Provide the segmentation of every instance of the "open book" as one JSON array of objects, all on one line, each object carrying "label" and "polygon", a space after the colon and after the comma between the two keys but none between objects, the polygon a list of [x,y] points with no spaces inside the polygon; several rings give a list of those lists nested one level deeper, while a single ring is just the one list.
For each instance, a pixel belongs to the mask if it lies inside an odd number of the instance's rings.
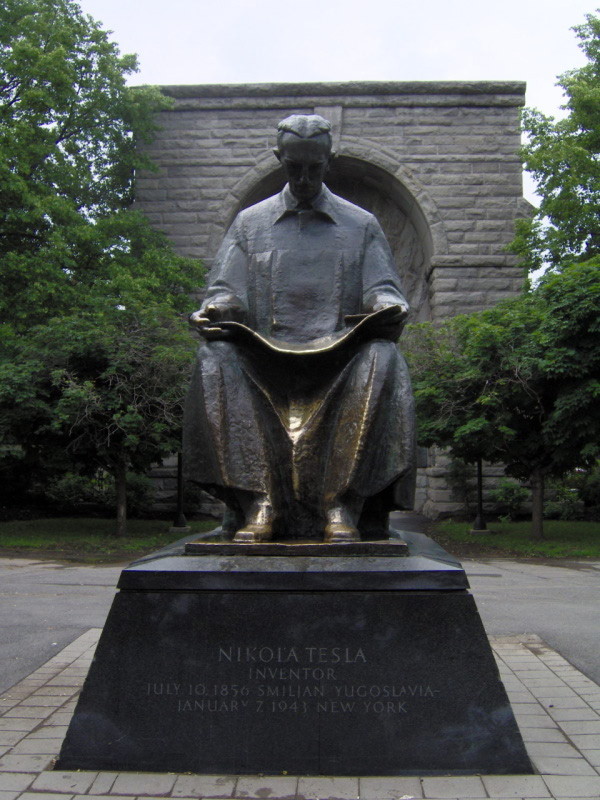
[{"label": "open book", "polygon": [[392,322],[400,309],[400,305],[393,305],[368,314],[349,315],[345,319],[349,326],[330,335],[306,342],[298,343],[277,339],[261,334],[238,322],[230,321],[223,321],[211,324],[209,330],[214,331],[227,331],[232,333],[236,339],[251,345],[257,345],[277,353],[295,355],[307,355],[331,352],[356,341],[363,339],[376,338],[377,334],[388,320]]}]

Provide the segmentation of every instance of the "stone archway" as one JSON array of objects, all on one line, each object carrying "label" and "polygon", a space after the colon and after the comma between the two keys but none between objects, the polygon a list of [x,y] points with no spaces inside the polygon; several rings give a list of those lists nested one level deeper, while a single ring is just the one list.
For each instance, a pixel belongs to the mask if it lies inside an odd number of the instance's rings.
[{"label": "stone archway", "polygon": [[[411,321],[423,321],[430,318],[429,293],[427,279],[433,247],[428,222],[414,196],[397,178],[378,165],[347,155],[340,155],[334,161],[326,182],[329,188],[337,194],[371,212],[377,217],[386,235],[400,273],[404,290],[411,307]],[[231,220],[241,210],[280,191],[285,181],[282,169],[278,167],[259,178],[241,197],[231,215]]]}]

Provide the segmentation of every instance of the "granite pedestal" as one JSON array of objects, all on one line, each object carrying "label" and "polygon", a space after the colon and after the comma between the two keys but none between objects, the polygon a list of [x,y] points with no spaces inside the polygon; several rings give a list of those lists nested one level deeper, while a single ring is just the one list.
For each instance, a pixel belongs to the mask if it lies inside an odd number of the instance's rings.
[{"label": "granite pedestal", "polygon": [[333,556],[183,555],[183,547],[136,563],[123,571],[115,599],[59,759],[59,769],[85,769],[230,773],[369,775],[501,773],[531,773],[531,767],[462,568],[422,534],[407,534],[409,556],[337,555]]}]

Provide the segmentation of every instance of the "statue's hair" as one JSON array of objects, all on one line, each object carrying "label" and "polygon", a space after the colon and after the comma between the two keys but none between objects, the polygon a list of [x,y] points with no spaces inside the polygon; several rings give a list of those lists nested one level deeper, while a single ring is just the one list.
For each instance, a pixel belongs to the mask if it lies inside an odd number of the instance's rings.
[{"label": "statue's hair", "polygon": [[331,131],[331,124],[325,119],[318,115],[300,115],[294,114],[284,119],[278,124],[277,141],[279,147],[284,134],[289,133],[305,139],[326,135],[329,141],[330,147],[332,142]]}]

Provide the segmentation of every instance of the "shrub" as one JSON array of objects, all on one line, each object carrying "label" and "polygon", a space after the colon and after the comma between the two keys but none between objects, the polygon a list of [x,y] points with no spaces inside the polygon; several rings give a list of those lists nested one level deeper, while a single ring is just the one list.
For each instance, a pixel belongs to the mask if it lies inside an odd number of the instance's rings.
[{"label": "shrub", "polygon": [[570,520],[584,519],[584,504],[580,497],[577,490],[563,484],[557,483],[551,483],[548,488],[547,494],[548,498],[544,504],[544,517],[549,519]]},{"label": "shrub", "polygon": [[476,486],[474,480],[476,476],[475,467],[458,458],[453,458],[450,463],[446,477],[449,486],[456,501],[462,503],[465,517],[469,517],[474,513],[473,509],[476,502]]},{"label": "shrub", "polygon": [[529,491],[519,484],[514,481],[506,479],[502,479],[497,488],[491,491],[489,495],[490,499],[496,506],[495,510],[498,516],[504,516],[511,520],[516,519],[523,510],[523,505],[529,498]]},{"label": "shrub", "polygon": [[586,507],[595,507],[600,506],[600,463],[596,463],[588,472],[584,473],[582,483],[580,489],[580,496]]},{"label": "shrub", "polygon": [[[57,510],[69,513],[76,513],[82,510],[82,506],[94,506],[104,511],[114,510],[116,496],[114,482],[111,476],[103,470],[99,470],[92,476],[69,472],[54,480],[45,490],[46,497]],[[138,515],[148,511],[153,499],[153,485],[151,480],[146,476],[133,473],[127,473],[127,498],[128,506],[132,515]]]}]

